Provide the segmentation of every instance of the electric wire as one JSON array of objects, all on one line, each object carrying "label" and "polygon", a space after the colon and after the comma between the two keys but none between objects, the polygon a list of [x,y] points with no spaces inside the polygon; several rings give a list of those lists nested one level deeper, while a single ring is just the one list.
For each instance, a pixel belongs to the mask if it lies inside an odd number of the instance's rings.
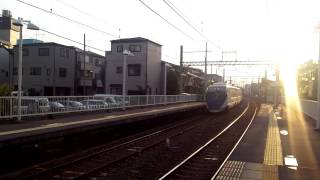
[{"label": "electric wire", "polygon": [[[80,45],[84,45],[84,43],[74,40],[58,34],[42,29],[39,29],[44,32],[55,36],[61,38],[72,42]],[[98,51],[104,52],[106,51],[101,49],[88,45],[85,46],[88,47]]]},{"label": "electric wire", "polygon": [[219,49],[223,49],[220,46],[213,42],[209,39],[201,32],[187,20],[186,16],[184,15],[183,14],[173,3],[168,0],[161,0],[173,11],[186,23],[194,30],[203,38],[213,45],[217,47]]},{"label": "electric wire", "polygon": [[117,36],[102,30],[96,28],[89,25],[85,24],[81,22],[67,17],[50,11],[37,6],[23,1],[21,0],[15,0],[17,1],[28,6],[32,7],[47,13],[50,14],[54,15],[65,20],[75,23],[93,30],[107,35],[112,37],[117,38]]},{"label": "electric wire", "polygon": [[55,0],[58,2],[74,10],[79,12],[80,13],[92,18],[93,19],[94,19],[101,22],[118,30],[120,29],[120,27],[116,27],[116,26],[111,24],[100,18],[90,14],[76,7],[61,0]]},{"label": "electric wire", "polygon": [[192,37],[191,36],[180,29],[168,20],[162,16],[148,5],[143,1],[141,0],[137,0],[141,3],[147,8],[151,11],[158,16],[168,24],[174,28],[178,31],[186,36],[190,39],[198,43],[200,43]]}]

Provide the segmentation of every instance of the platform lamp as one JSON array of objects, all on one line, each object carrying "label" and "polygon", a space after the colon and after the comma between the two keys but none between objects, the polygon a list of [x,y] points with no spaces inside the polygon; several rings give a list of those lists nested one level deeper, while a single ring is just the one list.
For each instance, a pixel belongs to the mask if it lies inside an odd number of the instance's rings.
[{"label": "platform lamp", "polygon": [[127,56],[133,56],[135,55],[128,50],[124,50],[123,53],[123,80],[122,91],[123,101],[122,99],[123,103],[122,101],[123,105],[123,110],[125,110],[125,104],[126,88],[126,78],[127,72],[126,74],[127,70],[126,71],[127,63]]},{"label": "platform lamp", "polygon": [[23,40],[22,36],[23,24],[25,24],[27,25],[27,29],[34,30],[40,30],[39,27],[31,23],[32,22],[28,20],[24,20],[20,17],[19,16],[18,20],[13,23],[13,25],[21,27],[20,28],[20,35],[19,40],[20,38],[19,45],[19,51],[18,68],[18,121],[21,121],[21,103],[22,85],[22,53]]}]

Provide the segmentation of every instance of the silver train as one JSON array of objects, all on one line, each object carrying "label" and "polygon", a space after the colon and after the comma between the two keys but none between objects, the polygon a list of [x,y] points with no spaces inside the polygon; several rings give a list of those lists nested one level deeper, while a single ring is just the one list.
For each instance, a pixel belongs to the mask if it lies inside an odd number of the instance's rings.
[{"label": "silver train", "polygon": [[229,85],[225,83],[216,83],[214,84],[209,86],[206,91],[205,96],[207,110],[212,113],[215,113],[220,112],[233,107],[240,103],[242,99],[242,91],[240,88]]}]

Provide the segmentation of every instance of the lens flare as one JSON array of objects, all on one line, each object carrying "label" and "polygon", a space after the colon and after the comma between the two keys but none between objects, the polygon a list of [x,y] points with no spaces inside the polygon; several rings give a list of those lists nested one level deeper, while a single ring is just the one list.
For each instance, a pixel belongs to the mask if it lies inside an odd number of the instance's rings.
[{"label": "lens flare", "polygon": [[[287,119],[288,129],[289,134],[290,132],[289,139],[290,143],[291,147],[290,147],[293,154],[298,154],[298,151],[304,150],[306,158],[309,162],[316,163],[314,151],[309,140],[310,139],[308,133],[307,125],[301,108],[300,101],[298,94],[297,81],[297,73],[298,65],[293,63],[284,63],[280,65],[280,76],[282,81],[282,85],[284,89],[285,103],[285,108],[284,110],[286,115],[285,119]],[[302,138],[306,140],[298,145],[297,140]],[[300,129],[293,128],[298,126]],[[298,146],[302,144],[303,147]],[[300,132],[294,132],[298,130]]]}]

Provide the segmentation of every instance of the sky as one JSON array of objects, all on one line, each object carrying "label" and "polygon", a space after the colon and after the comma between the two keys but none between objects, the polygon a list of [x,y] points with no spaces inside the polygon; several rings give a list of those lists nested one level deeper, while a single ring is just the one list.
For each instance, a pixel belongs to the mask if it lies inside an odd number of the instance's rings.
[{"label": "sky", "polygon": [[[320,22],[320,0],[195,0],[166,0],[177,8],[197,31],[192,28],[170,9],[163,0],[141,0],[181,31],[174,28],[143,5],[140,0],[92,0],[88,1],[82,0],[0,0],[0,9],[10,9],[14,18],[21,17],[31,21],[42,29],[82,42],[84,32],[86,36],[86,44],[104,50],[110,50],[110,40],[120,38],[143,37],[162,44],[162,60],[179,64],[179,46],[183,45],[185,51],[204,51],[206,42],[208,42],[208,61],[222,60],[222,51],[234,51],[238,53],[224,54],[224,60],[267,60],[287,63],[288,65],[300,63],[312,59],[317,60],[319,39],[318,33],[315,28]],[[36,31],[24,30],[24,38],[36,38],[48,42],[54,42],[81,47],[81,45],[56,37],[42,31]],[[259,70],[255,67],[228,67],[226,71],[227,76],[251,76],[264,75],[264,67]],[[105,34],[42,11],[24,4],[23,1],[60,15],[64,16],[105,32]],[[197,61],[204,60],[204,52],[200,53],[184,53],[184,61]],[[213,72],[222,73],[223,67],[213,67]],[[105,54],[101,51],[94,51],[100,54]],[[211,67],[207,72],[211,73]],[[269,76],[275,74],[271,72]]]}]

